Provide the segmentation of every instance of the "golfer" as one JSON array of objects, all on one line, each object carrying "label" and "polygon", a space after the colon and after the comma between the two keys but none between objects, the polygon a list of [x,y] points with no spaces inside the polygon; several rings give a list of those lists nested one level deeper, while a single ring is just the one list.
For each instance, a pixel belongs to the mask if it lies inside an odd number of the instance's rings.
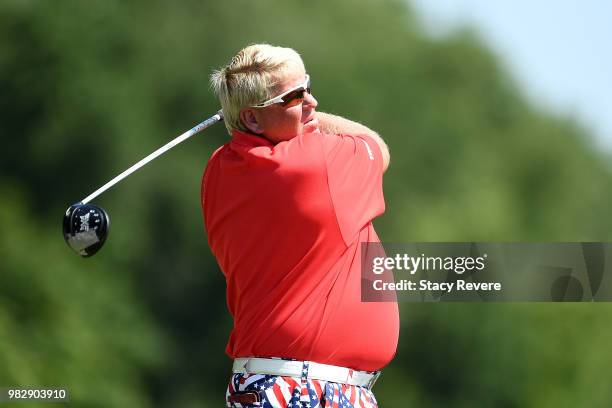
[{"label": "golfer", "polygon": [[377,133],[356,122],[316,111],[318,103],[311,91],[312,81],[298,53],[291,49],[257,43],[244,48],[226,66],[212,74],[211,83],[221,105],[231,140],[213,153],[204,172],[201,197],[208,240],[227,282],[227,305],[235,322],[225,351],[234,361],[226,396],[226,407],[378,407],[371,389],[382,368],[392,360],[396,350],[399,328],[398,309],[395,302],[361,302],[360,242],[380,242],[371,221],[384,212],[383,175],[389,163],[389,150]]}]

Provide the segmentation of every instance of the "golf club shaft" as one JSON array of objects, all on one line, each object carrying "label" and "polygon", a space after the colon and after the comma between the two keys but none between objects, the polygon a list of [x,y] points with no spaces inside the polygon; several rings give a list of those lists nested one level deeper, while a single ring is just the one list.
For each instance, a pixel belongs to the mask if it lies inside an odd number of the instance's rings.
[{"label": "golf club shaft", "polygon": [[205,120],[160,148],[147,156],[108,182],[81,201],[81,203],[86,204],[137,170],[164,153],[192,136],[223,119],[222,111],[218,111],[216,114]]}]

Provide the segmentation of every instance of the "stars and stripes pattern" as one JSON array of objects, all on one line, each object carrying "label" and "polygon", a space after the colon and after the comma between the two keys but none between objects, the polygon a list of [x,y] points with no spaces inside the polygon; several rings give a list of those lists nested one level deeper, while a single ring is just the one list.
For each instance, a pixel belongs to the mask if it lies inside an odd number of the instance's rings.
[{"label": "stars and stripes pattern", "polygon": [[[236,373],[231,377],[226,394],[226,408],[250,408],[254,407],[269,408],[377,408],[377,403],[373,394],[368,388],[307,378],[308,368],[308,363],[305,361],[302,378],[272,375]],[[246,405],[229,401],[229,396],[238,391],[256,391],[260,396],[262,401]]]}]

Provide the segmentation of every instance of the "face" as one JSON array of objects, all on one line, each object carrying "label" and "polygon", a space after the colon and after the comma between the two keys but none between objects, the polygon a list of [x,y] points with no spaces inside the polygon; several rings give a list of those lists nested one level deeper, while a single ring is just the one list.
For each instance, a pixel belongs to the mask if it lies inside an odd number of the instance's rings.
[{"label": "face", "polygon": [[[274,104],[261,108],[246,108],[241,111],[241,117],[245,125],[254,133],[262,135],[274,143],[288,140],[305,133],[314,132],[318,132],[318,123],[315,117],[315,109],[318,103],[314,97],[305,91],[303,94],[304,98],[296,100],[284,106],[281,104]],[[302,69],[293,71],[281,79],[274,96],[281,94],[304,83],[306,74]]]}]

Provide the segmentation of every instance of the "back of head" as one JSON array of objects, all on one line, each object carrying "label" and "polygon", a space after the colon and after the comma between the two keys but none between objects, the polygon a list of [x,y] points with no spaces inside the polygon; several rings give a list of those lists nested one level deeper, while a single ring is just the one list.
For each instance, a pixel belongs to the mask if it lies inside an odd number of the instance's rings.
[{"label": "back of head", "polygon": [[225,124],[231,134],[232,129],[248,131],[240,119],[240,110],[244,108],[274,97],[278,91],[277,86],[285,74],[296,69],[304,70],[304,65],[301,58],[297,52],[290,48],[278,47],[266,44],[254,44],[243,49],[234,56],[227,66],[213,72],[211,76],[211,85],[220,102],[223,111]]}]

